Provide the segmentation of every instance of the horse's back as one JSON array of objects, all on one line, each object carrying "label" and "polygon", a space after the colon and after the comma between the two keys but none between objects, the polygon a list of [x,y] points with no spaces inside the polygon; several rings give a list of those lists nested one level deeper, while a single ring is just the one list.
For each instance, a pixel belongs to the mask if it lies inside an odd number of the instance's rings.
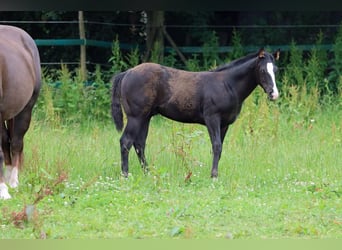
[{"label": "horse's back", "polygon": [[31,36],[21,29],[13,26],[0,25],[0,65],[1,69],[0,74],[0,107],[2,115],[5,120],[13,117],[22,110],[32,97],[34,90],[40,87],[41,77],[41,72],[39,55],[37,47]]},{"label": "horse's back", "polygon": [[192,72],[173,68],[154,63],[142,63],[128,70],[122,81],[122,85],[121,94],[125,111],[129,115],[142,115],[144,116],[153,115],[158,113],[174,120],[185,122],[202,122],[199,113],[201,108],[200,104],[201,92],[204,76],[211,73],[197,72]]},{"label": "horse's back", "polygon": [[[40,61],[38,49],[32,37],[24,30],[14,26],[0,25],[0,40],[1,44],[9,49],[12,47],[17,49],[17,53],[22,55],[26,52],[29,56],[26,60],[32,60],[33,66],[35,70],[35,75],[40,76],[41,71],[40,66]],[[0,52],[2,56],[8,56],[8,52],[2,50]]]}]

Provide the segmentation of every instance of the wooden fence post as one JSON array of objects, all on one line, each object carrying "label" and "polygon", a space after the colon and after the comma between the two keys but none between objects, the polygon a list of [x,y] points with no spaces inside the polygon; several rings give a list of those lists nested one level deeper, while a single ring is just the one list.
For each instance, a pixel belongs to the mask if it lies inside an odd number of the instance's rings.
[{"label": "wooden fence post", "polygon": [[[87,79],[86,60],[86,45],[84,44],[82,45],[80,45],[80,68],[81,80],[84,81]],[[84,42],[86,38],[85,35],[85,31],[84,20],[83,11],[78,11],[79,27],[79,31],[80,39],[83,39]]]}]

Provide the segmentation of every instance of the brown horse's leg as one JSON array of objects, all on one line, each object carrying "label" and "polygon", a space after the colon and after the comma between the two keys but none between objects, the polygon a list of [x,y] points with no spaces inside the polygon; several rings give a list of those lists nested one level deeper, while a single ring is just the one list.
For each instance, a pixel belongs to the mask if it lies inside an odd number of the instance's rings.
[{"label": "brown horse's leg", "polygon": [[10,136],[11,127],[9,127],[13,125],[13,122],[7,121],[8,122],[3,122],[2,131],[2,148],[4,156],[4,158],[5,166],[4,164],[5,170],[5,176],[4,174],[5,182],[7,182],[9,181],[12,171],[12,159],[10,141],[11,141]]},{"label": "brown horse's leg", "polygon": [[205,119],[206,125],[208,130],[212,145],[213,157],[213,161],[212,165],[211,176],[212,178],[216,178],[218,175],[218,163],[220,159],[222,150],[221,132],[220,125],[220,117],[212,117],[212,116]]},{"label": "brown horse's leg", "polygon": [[18,177],[19,169],[22,167],[24,158],[23,150],[24,144],[23,142],[25,134],[29,128],[31,120],[32,110],[35,103],[38,97],[40,90],[40,82],[37,82],[31,98],[30,100],[24,108],[19,114],[9,121],[8,126],[10,138],[10,145],[12,161],[12,168],[8,182],[11,187],[17,187],[19,183]]},{"label": "brown horse's leg", "polygon": [[3,122],[2,131],[2,148],[4,156],[5,165],[11,165],[11,161],[10,146],[10,137],[8,128],[5,122]]},{"label": "brown horse's leg", "polygon": [[17,187],[19,183],[18,177],[19,169],[22,167],[24,158],[23,150],[24,144],[23,139],[24,141],[24,136],[28,129],[31,121],[32,109],[35,102],[36,96],[34,96],[21,112],[14,118],[9,121],[8,126],[9,129],[11,150],[12,161],[10,177],[9,176],[8,184],[13,188]]},{"label": "brown horse's leg", "polygon": [[139,159],[141,166],[146,174],[147,170],[148,171],[146,158],[145,157],[145,151],[146,139],[148,134],[149,124],[150,120],[149,119],[145,121],[141,125],[139,133],[137,135],[135,140],[133,144],[137,155]]},{"label": "brown horse's leg", "polygon": [[6,181],[9,185],[10,187],[14,188],[18,186],[18,165],[19,167],[18,160],[18,153],[16,153],[13,149],[13,142],[16,143],[15,140],[16,140],[15,135],[15,118],[14,118],[7,121],[7,127],[9,138],[10,147],[9,145],[10,152],[9,152],[11,159],[8,163],[6,163],[7,167],[6,176]]},{"label": "brown horse's leg", "polygon": [[[4,154],[1,145],[0,150],[0,199],[10,199],[11,197],[9,193],[8,192],[8,188],[6,184],[5,185],[4,167]],[[4,138],[2,136],[4,132],[3,129],[3,125],[1,125],[0,128],[0,138]],[[0,115],[0,122],[3,123],[1,117],[1,112]]]}]

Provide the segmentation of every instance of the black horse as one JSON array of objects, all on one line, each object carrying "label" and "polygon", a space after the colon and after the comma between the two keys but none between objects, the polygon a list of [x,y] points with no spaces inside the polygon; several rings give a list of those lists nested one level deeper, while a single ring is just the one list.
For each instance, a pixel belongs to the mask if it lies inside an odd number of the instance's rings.
[{"label": "black horse", "polygon": [[200,72],[190,72],[176,69],[152,63],[144,63],[117,75],[112,80],[113,84],[112,95],[112,114],[117,130],[121,131],[123,127],[123,118],[121,104],[127,116],[127,124],[120,140],[121,152],[121,165],[123,176],[128,177],[128,157],[130,149],[133,144],[144,171],[147,167],[144,152],[150,119],[156,114],[160,114],[173,120],[186,123],[198,123],[207,126],[212,145],[213,157],[211,177],[218,177],[218,163],[221,155],[222,145],[228,128],[236,119],[240,111],[243,102],[259,84],[268,95],[271,100],[277,99],[279,95],[275,81],[275,73],[277,69],[275,62],[279,57],[279,50],[274,56],[261,48],[257,53],[253,53],[210,71]]}]

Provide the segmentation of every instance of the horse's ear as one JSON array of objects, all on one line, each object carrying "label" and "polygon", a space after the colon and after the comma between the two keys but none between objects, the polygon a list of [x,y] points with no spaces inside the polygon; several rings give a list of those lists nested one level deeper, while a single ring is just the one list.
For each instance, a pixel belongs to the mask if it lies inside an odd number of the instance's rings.
[{"label": "horse's ear", "polygon": [[258,53],[258,57],[260,58],[264,58],[265,56],[265,52],[264,48],[261,48]]},{"label": "horse's ear", "polygon": [[275,60],[279,60],[280,56],[280,49],[278,49],[274,54],[274,56]]}]

